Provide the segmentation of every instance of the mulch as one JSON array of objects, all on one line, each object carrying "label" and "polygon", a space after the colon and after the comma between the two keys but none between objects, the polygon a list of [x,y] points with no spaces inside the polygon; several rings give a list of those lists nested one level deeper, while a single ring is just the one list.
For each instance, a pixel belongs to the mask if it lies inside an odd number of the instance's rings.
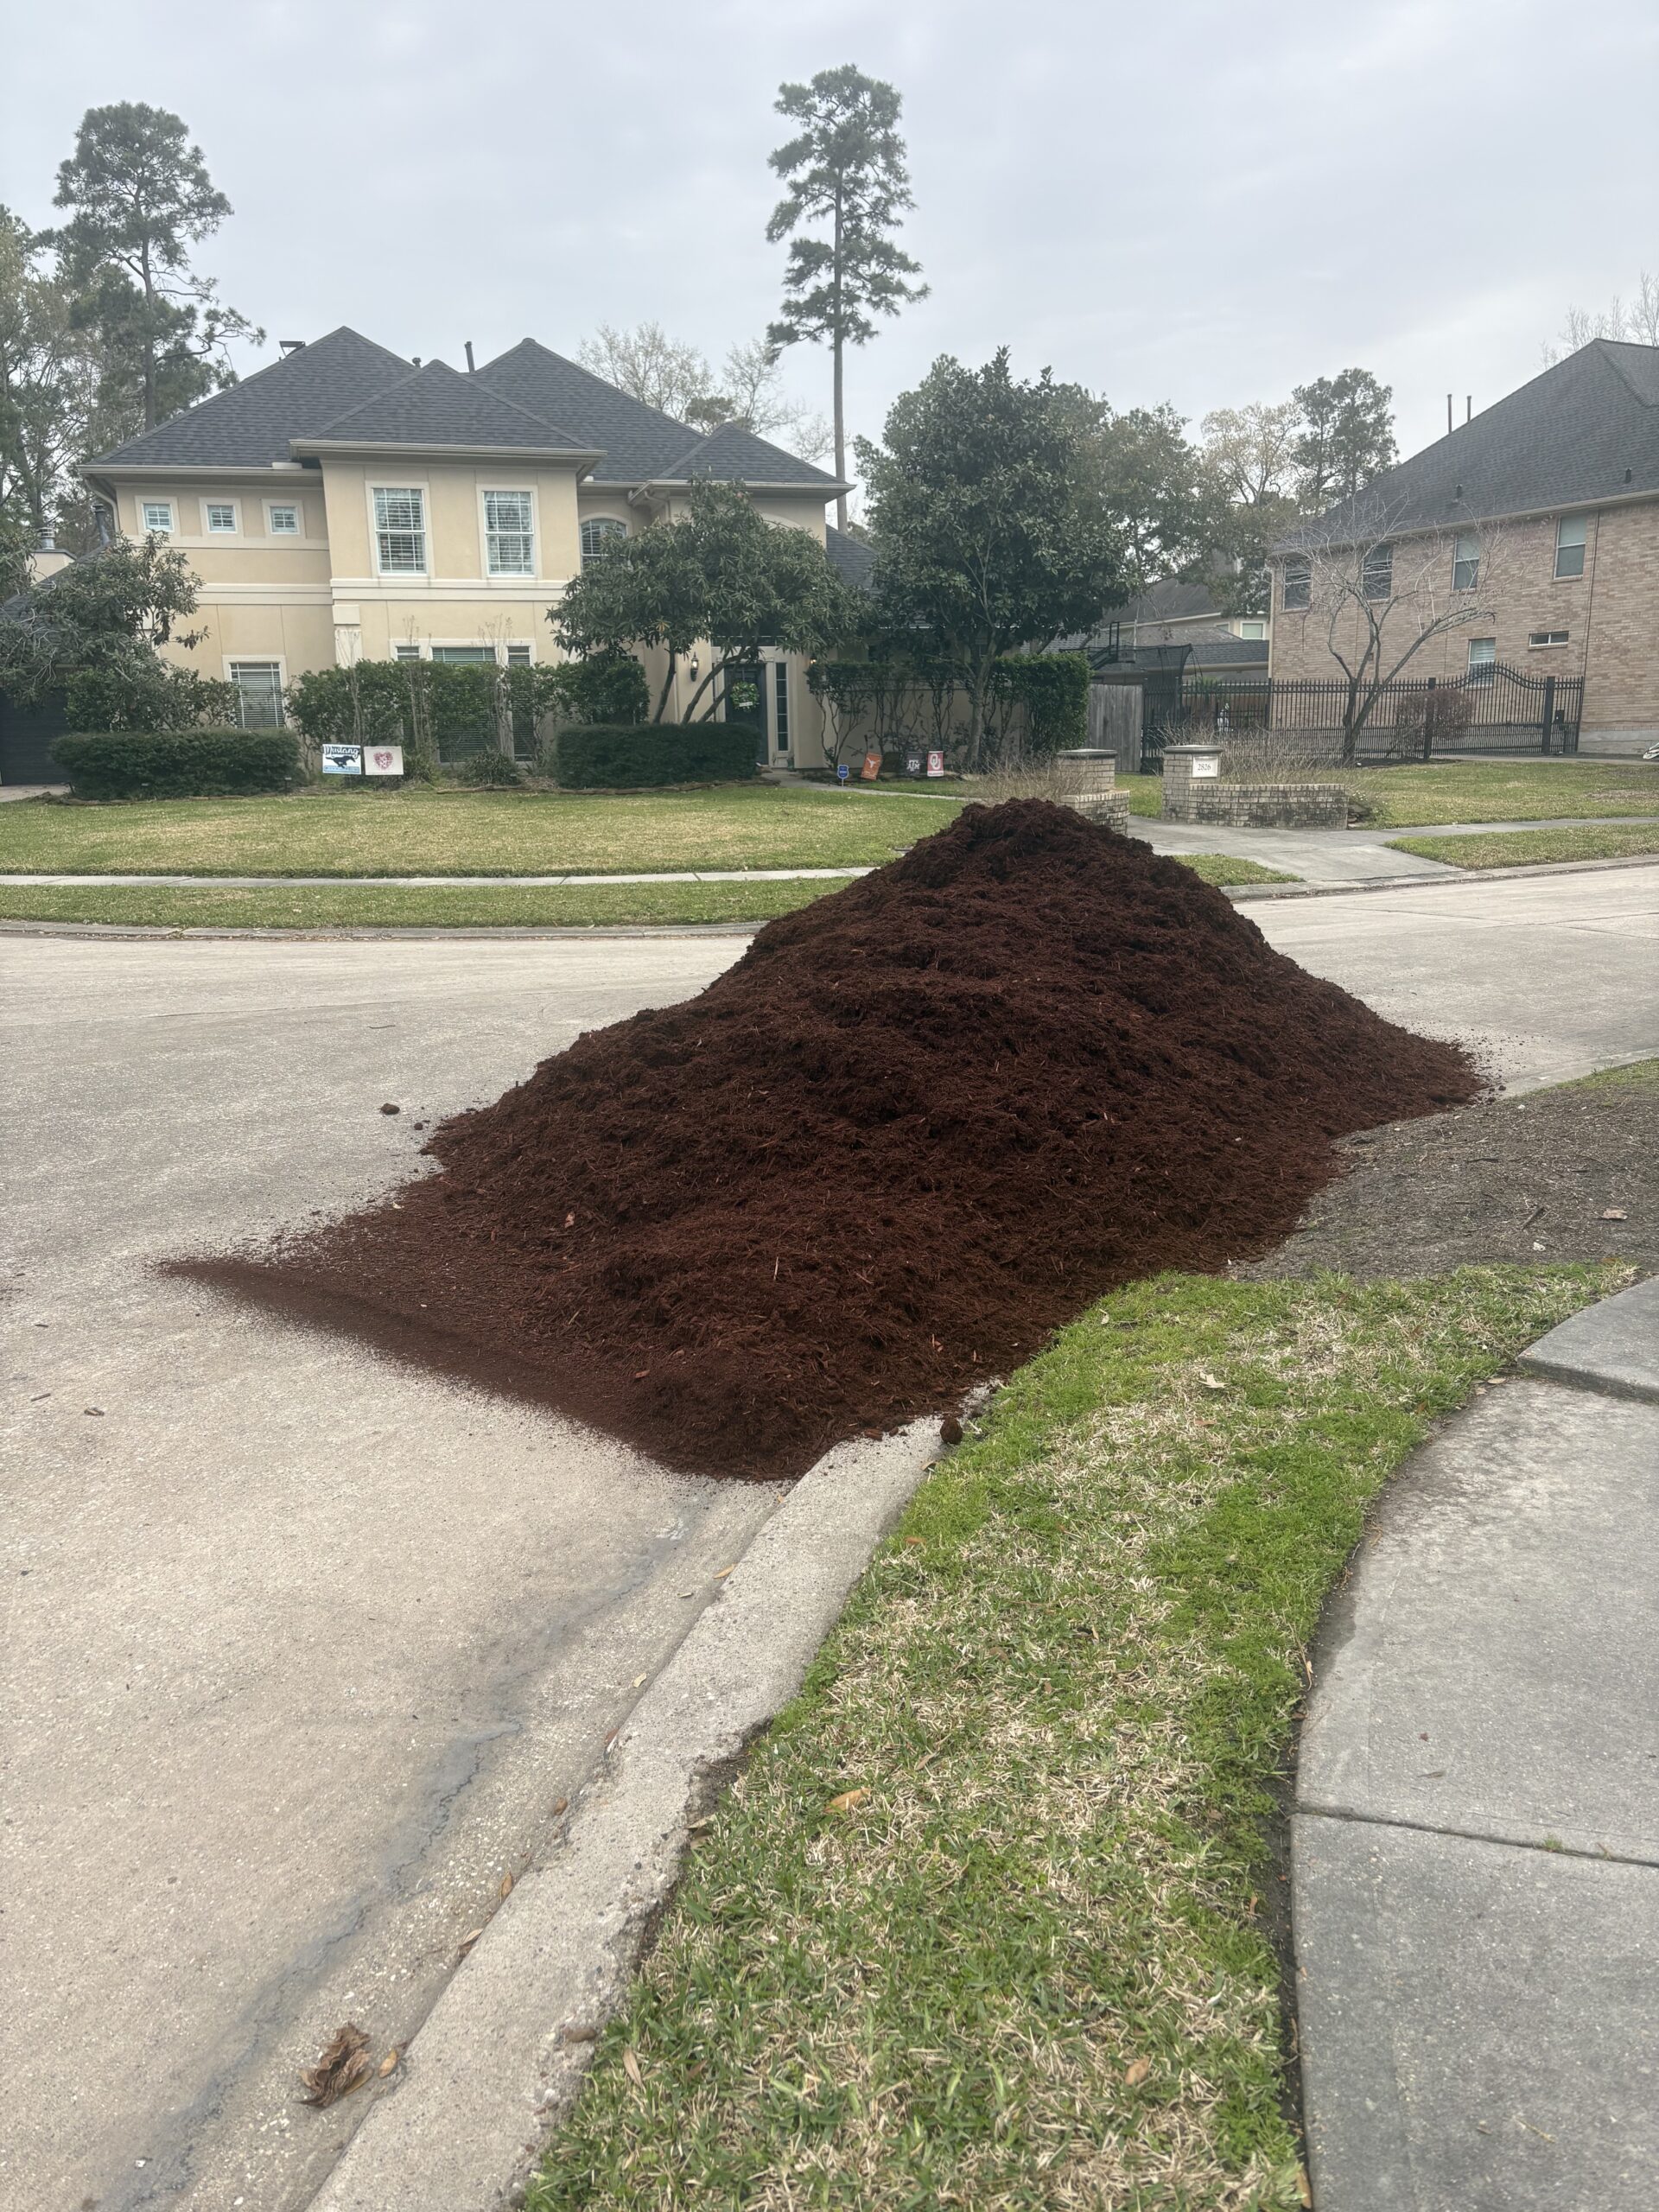
[{"label": "mulch", "polygon": [[1211,1270],[1270,1251],[1340,1168],[1333,1140],[1471,1100],[1481,1079],[1458,1048],[1407,1033],[1274,950],[1247,917],[1183,866],[1044,801],[972,807],[898,861],[763,929],[741,960],[696,999],[584,1036],[493,1104],[443,1122],[425,1147],[440,1169],[372,1210],[257,1253],[196,1262],[183,1271],[442,1370],[559,1407],[681,1468],[753,1477],[798,1474],[833,1442],[955,1407],[975,1384],[1007,1372],[1103,1290],[1164,1268]]},{"label": "mulch", "polygon": [[1391,1126],[1338,1141],[1335,1150],[1344,1173],[1318,1195],[1294,1233],[1273,1253],[1233,1272],[1257,1278],[1300,1276],[1328,1269],[1364,1279],[1438,1274],[1463,1265],[1624,1260],[1647,1272],[1659,1270],[1659,1081],[1647,1070],[1510,1098],[1487,1099],[1440,1116]]}]

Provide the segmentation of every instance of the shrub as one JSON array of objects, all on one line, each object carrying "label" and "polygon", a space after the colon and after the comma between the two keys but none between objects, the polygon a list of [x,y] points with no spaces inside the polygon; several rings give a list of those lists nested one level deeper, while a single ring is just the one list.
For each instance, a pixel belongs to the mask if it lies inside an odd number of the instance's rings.
[{"label": "shrub", "polygon": [[118,731],[175,732],[224,725],[235,709],[234,687],[226,681],[204,677],[193,670],[166,664],[152,655],[150,660],[118,667],[81,669],[67,677],[63,689],[65,714],[73,731],[99,733]]},{"label": "shrub", "polygon": [[1088,746],[1088,696],[1091,673],[1087,657],[1080,652],[1005,656],[996,664],[995,689],[1001,698],[1025,710],[1024,752],[1033,760],[1048,756],[1058,751]]},{"label": "shrub", "polygon": [[456,772],[457,780],[468,786],[484,788],[521,788],[524,782],[522,772],[516,762],[496,748],[475,753],[463,759]]},{"label": "shrub", "polygon": [[150,798],[281,792],[292,789],[302,780],[297,741],[289,731],[203,728],[178,731],[67,734],[54,741],[51,755],[68,774],[74,796],[94,799]]},{"label": "shrub", "polygon": [[649,718],[652,704],[650,689],[643,666],[632,654],[620,650],[605,650],[554,667],[548,674],[548,686],[566,720],[583,726],[642,724]]},{"label": "shrub", "polygon": [[752,779],[757,769],[755,731],[747,724],[702,722],[694,724],[573,725],[560,730],[557,741],[557,780],[567,788],[628,788]]}]

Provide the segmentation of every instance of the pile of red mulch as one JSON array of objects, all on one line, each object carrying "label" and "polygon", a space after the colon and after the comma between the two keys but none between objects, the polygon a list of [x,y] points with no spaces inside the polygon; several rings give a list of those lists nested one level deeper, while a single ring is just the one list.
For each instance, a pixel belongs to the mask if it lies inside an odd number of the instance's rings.
[{"label": "pile of red mulch", "polygon": [[972,808],[891,866],[762,930],[741,960],[696,999],[586,1035],[492,1105],[445,1122],[426,1147],[442,1168],[378,1207],[291,1242],[261,1262],[213,1262],[191,1272],[584,1418],[680,1468],[750,1476],[798,1474],[836,1440],[944,1408],[1032,1353],[1047,1333],[1110,1286],[1165,1268],[1209,1270],[1274,1245],[1337,1169],[1332,1138],[1466,1102],[1481,1083],[1459,1050],[1403,1031],[1270,949],[1251,922],[1191,871],[1064,809],[1035,801]]}]

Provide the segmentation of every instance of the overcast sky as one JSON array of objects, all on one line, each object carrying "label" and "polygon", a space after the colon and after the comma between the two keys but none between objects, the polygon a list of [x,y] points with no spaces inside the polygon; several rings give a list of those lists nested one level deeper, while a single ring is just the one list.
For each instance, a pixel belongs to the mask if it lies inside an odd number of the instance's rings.
[{"label": "overcast sky", "polygon": [[[771,107],[779,81],[849,60],[901,89],[917,207],[905,235],[932,289],[849,363],[851,424],[877,432],[886,404],[944,351],[976,363],[1007,341],[1022,373],[1048,365],[1124,406],[1169,398],[1192,419],[1358,363],[1393,386],[1404,452],[1443,431],[1447,390],[1485,405],[1535,372],[1569,302],[1595,306],[1659,264],[1659,10],[1651,0],[1330,0],[1321,8],[1165,0],[1131,8],[1090,0],[593,0],[580,8],[555,0],[73,0],[27,6],[5,10],[0,196],[27,220],[50,222],[55,172],[88,105],[142,99],[180,112],[236,211],[199,260],[269,337],[242,369],[346,321],[402,353],[460,362],[467,337],[482,361],[527,333],[569,353],[596,324],[655,319],[713,354],[762,330],[776,305],[783,252],[763,237],[778,189],[766,156],[787,133]],[[828,359],[808,346],[787,358],[791,389],[828,411]]]}]

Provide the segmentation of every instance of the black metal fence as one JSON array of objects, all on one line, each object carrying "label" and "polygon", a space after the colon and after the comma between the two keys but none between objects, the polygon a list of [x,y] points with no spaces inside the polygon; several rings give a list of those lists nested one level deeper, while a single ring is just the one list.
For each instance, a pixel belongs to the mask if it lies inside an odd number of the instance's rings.
[{"label": "black metal fence", "polygon": [[1341,759],[1351,721],[1363,709],[1351,756],[1367,762],[1446,758],[1479,753],[1574,753],[1578,748],[1583,679],[1536,675],[1494,663],[1459,680],[1398,679],[1355,698],[1345,682],[1307,679],[1231,679],[1211,677],[1187,667],[1142,671],[1136,677],[1142,693],[1143,755],[1151,764],[1178,731],[1188,736],[1211,732],[1285,740],[1286,750],[1317,759]]}]

